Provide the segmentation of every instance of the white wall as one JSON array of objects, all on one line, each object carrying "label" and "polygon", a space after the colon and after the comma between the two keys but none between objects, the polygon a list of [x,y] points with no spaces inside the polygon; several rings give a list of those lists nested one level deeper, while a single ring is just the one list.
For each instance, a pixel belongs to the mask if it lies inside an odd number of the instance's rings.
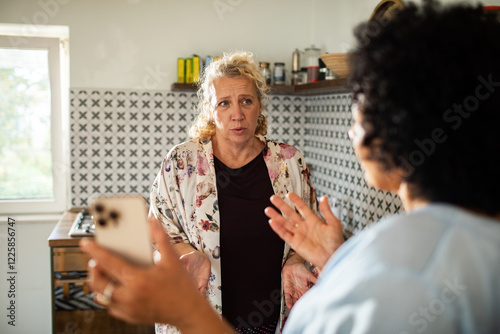
[{"label": "white wall", "polygon": [[[3,274],[0,282],[1,307],[0,320],[0,333],[5,334],[42,333],[46,334],[51,332],[50,259],[50,252],[47,239],[55,226],[55,222],[33,223],[24,223],[17,221],[15,225],[16,253],[16,285],[14,298],[9,298],[10,284],[6,281],[9,277],[7,263],[8,232],[6,219],[0,222],[0,265]],[[11,300],[15,301],[16,312],[15,317],[15,327],[9,325],[7,316],[10,311],[6,309]]]},{"label": "white wall", "polygon": [[[230,50],[247,50],[253,52],[257,59],[270,62],[283,61],[290,67],[292,51],[296,48],[303,49],[313,44],[328,52],[345,52],[352,43],[352,28],[369,17],[379,0],[286,0],[279,1],[257,0],[98,0],[33,0],[11,1],[2,0],[0,4],[0,23],[26,23],[28,31],[42,24],[65,25],[70,26],[71,87],[170,89],[172,82],[176,81],[176,57],[188,57],[195,53],[201,56],[217,55]],[[487,4],[499,4],[500,0],[489,0]],[[457,2],[457,0],[448,0],[444,2]]]},{"label": "white wall", "polygon": [[181,1],[147,0],[25,0],[21,1],[3,1],[0,5],[0,23],[29,23],[28,29],[34,29],[40,24],[66,25],[70,27],[71,87],[130,88],[169,89],[172,82],[176,81],[176,57],[187,57],[195,53],[201,55],[218,55],[227,50],[248,50],[253,52],[258,59],[272,62],[283,61],[290,67],[291,55],[295,48],[304,49],[313,43],[324,48],[329,52],[342,52],[341,46],[351,42],[350,31],[355,24],[369,17],[378,0],[339,1],[323,0],[290,0],[284,1],[250,0],[185,0]]},{"label": "white wall", "polygon": [[[84,0],[29,0],[15,1],[1,0],[0,5],[0,23],[26,23],[28,31],[42,24],[65,25],[70,26],[71,87],[169,89],[176,80],[176,57],[188,57],[195,53],[201,56],[217,55],[230,50],[247,50],[253,52],[257,59],[270,62],[283,61],[290,67],[292,51],[296,48],[303,49],[313,44],[328,52],[345,52],[352,43],[352,28],[369,17],[379,0],[286,0],[279,1],[257,0]],[[487,5],[500,4],[500,0],[488,0]],[[457,0],[447,0],[443,2],[457,2]],[[472,4],[478,1],[468,0]]]}]

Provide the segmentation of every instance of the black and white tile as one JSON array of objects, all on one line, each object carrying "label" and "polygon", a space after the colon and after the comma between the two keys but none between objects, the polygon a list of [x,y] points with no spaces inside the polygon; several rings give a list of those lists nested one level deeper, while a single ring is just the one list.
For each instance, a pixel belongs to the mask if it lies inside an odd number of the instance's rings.
[{"label": "black and white tile", "polygon": [[[78,88],[72,88],[71,93],[71,193],[73,206],[87,206],[89,196],[106,193],[139,193],[148,199],[151,184],[159,169],[162,159],[173,146],[188,139],[187,132],[195,116],[194,107],[197,102],[196,93],[155,91],[113,90]],[[396,196],[371,188],[365,183],[362,172],[347,135],[351,120],[350,108],[351,94],[336,94],[310,97],[270,95],[268,103],[268,137],[293,145],[303,153],[312,169],[313,181],[319,195],[331,196],[331,204],[338,206],[340,217],[349,232],[354,233],[383,216],[400,210],[401,204]]]},{"label": "black and white tile", "polygon": [[396,213],[402,208],[399,198],[392,194],[374,189],[366,184],[361,167],[354,153],[352,145],[348,135],[348,131],[351,125],[351,102],[352,98],[350,94],[335,94],[309,98],[306,102],[305,121],[306,125],[305,146],[305,154],[307,162],[312,165],[313,180],[319,196],[328,194],[332,208],[337,206],[337,214],[345,226],[348,234],[355,234],[368,224],[375,222],[389,213]]},{"label": "black and white tile", "polygon": [[305,144],[304,138],[305,132],[304,116],[305,108],[305,98],[298,96],[270,96],[267,107],[268,117],[268,137],[294,146],[302,152],[304,152]]},{"label": "black and white tile", "polygon": [[147,197],[153,180],[160,167],[162,159],[171,147],[187,139],[187,132],[193,116],[192,104],[196,102],[195,94],[146,91],[142,92],[130,91],[73,89],[71,93],[71,182],[72,206],[86,206],[89,196],[96,194],[111,193],[138,193]]}]

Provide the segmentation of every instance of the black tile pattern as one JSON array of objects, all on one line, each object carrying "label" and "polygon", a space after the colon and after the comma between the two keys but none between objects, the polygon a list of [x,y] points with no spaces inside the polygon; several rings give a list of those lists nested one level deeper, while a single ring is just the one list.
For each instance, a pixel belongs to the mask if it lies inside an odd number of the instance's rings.
[{"label": "black tile pattern", "polygon": [[[89,196],[96,194],[132,192],[139,193],[148,198],[151,184],[165,155],[171,147],[186,140],[188,130],[194,116],[194,107],[197,101],[196,93],[153,91],[113,90],[73,88],[71,92],[71,193],[73,206],[86,206]],[[340,215],[348,230],[354,233],[389,212],[398,212],[401,202],[393,195],[367,187],[347,134],[351,119],[350,109],[351,99],[350,93],[310,97],[290,96],[270,96],[268,106],[268,137],[296,146],[305,156],[307,161],[313,168],[312,175],[318,194],[332,196],[331,204],[340,206]]]},{"label": "black tile pattern", "polygon": [[305,114],[305,98],[298,96],[270,96],[269,99],[267,108],[268,116],[268,137],[294,146],[302,152],[304,152],[305,146],[304,136],[305,132],[304,116]]},{"label": "black tile pattern", "polygon": [[162,159],[172,146],[187,139],[187,132],[193,116],[192,108],[197,99],[195,94],[178,93],[155,91],[90,90],[82,89],[72,89],[71,94],[71,190],[73,206],[86,206],[88,197],[94,194],[111,193],[139,193],[148,198],[151,184],[159,169]]},{"label": "black tile pattern", "polygon": [[392,194],[374,189],[366,184],[361,167],[354,153],[351,142],[348,136],[348,131],[351,125],[351,104],[352,96],[348,93],[307,98],[304,120],[306,125],[305,136],[305,154],[307,162],[312,166],[313,181],[319,196],[326,195],[331,196],[330,203],[332,207],[337,206],[341,221],[345,224],[347,232],[354,234],[370,223],[375,222],[385,215],[398,212],[402,206],[398,197]]}]

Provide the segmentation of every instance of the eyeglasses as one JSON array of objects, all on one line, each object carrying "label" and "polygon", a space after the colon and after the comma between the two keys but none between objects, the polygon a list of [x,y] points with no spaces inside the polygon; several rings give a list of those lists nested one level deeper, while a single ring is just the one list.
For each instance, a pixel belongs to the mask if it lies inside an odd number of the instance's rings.
[{"label": "eyeglasses", "polygon": [[353,120],[353,123],[351,127],[348,131],[348,135],[351,141],[355,142],[353,143],[359,143],[357,142],[361,141],[365,134],[365,131],[361,124]]},{"label": "eyeglasses", "polygon": [[360,117],[359,107],[358,103],[353,103],[351,107],[352,112],[353,116],[352,124],[349,130],[348,131],[348,135],[351,140],[351,141],[356,144],[360,142],[365,135],[365,131],[364,129],[359,122],[355,121]]}]

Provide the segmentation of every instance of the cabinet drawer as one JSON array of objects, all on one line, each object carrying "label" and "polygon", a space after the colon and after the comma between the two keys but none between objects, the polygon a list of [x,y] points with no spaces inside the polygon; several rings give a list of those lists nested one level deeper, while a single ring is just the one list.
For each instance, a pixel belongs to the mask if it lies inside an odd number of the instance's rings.
[{"label": "cabinet drawer", "polygon": [[53,269],[55,272],[66,271],[86,271],[89,257],[85,254],[77,247],[57,247],[53,249]]}]

